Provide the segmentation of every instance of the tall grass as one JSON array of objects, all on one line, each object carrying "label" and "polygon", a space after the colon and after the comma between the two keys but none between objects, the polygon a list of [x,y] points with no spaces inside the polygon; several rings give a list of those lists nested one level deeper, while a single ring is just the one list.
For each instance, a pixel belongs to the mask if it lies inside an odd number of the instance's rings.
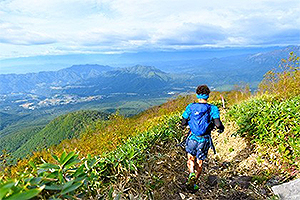
[{"label": "tall grass", "polygon": [[291,52],[289,58],[287,59],[282,59],[281,63],[278,68],[276,68],[266,73],[263,80],[260,84],[259,87],[260,93],[269,94],[271,94],[281,99],[287,99],[295,96],[300,95],[300,70],[299,63],[300,57]]}]

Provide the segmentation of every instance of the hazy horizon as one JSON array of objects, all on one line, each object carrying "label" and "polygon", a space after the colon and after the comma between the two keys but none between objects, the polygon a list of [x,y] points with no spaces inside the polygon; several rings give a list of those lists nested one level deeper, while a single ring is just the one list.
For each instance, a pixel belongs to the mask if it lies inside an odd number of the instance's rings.
[{"label": "hazy horizon", "polygon": [[115,54],[105,54],[101,53],[87,54],[76,54],[54,55],[45,55],[22,57],[16,58],[0,59],[0,74],[7,74],[14,73],[18,74],[39,72],[44,71],[54,71],[77,65],[91,64],[108,65],[114,67],[127,67],[139,64],[144,65],[158,66],[177,61],[200,60],[204,60],[209,59],[243,55],[267,52],[284,48],[279,46],[272,46],[270,47],[243,47],[211,48],[205,48],[189,50],[150,51],[134,52],[126,52]]}]

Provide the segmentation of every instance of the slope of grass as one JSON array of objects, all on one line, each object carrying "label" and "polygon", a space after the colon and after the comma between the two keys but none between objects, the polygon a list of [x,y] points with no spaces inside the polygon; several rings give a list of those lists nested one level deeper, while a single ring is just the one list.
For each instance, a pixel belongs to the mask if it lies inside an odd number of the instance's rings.
[{"label": "slope of grass", "polygon": [[256,97],[237,105],[233,106],[228,113],[228,118],[236,123],[238,127],[237,135],[238,134],[247,138],[257,146],[264,146],[264,150],[267,149],[266,156],[267,157],[275,162],[286,171],[288,171],[292,176],[297,170],[295,172],[295,167],[300,169],[300,164],[298,160],[300,157],[300,128],[299,124],[300,118],[300,95],[283,101],[271,96],[264,96],[260,97]]},{"label": "slope of grass", "polygon": [[[168,116],[163,115],[159,123],[153,125],[151,129],[140,132],[136,136],[128,138],[125,143],[118,148],[101,156],[93,157],[89,155],[80,161],[73,151],[69,154],[63,153],[59,157],[53,156],[55,163],[45,163],[38,165],[33,162],[29,163],[31,167],[23,172],[21,177],[18,177],[18,181],[14,180],[5,183],[0,179],[0,189],[4,191],[5,188],[9,187],[17,194],[22,194],[33,193],[41,198],[59,198],[64,199],[96,197],[103,197],[110,198],[112,194],[106,191],[110,191],[107,185],[116,182],[119,177],[126,173],[130,173],[140,169],[141,164],[144,160],[147,153],[152,146],[158,142],[165,141],[171,139],[181,132],[176,131],[176,125],[179,119],[180,114],[176,113]],[[3,195],[9,197],[15,194],[13,194],[7,192]],[[14,186],[6,185],[12,182]],[[61,178],[56,179],[57,176]],[[39,189],[37,192],[35,188]]]},{"label": "slope of grass", "polygon": [[239,128],[237,133],[242,136],[246,136],[250,141],[265,152],[263,157],[276,164],[280,169],[287,173],[289,177],[299,176],[300,168],[299,157],[300,159],[300,125],[299,127],[300,116],[299,112],[300,108],[300,71],[299,62],[300,58],[291,51],[289,59],[283,59],[279,67],[266,73],[264,80],[260,83],[260,94],[235,106],[228,112],[228,116],[231,120],[235,121]]},{"label": "slope of grass", "polygon": [[108,115],[104,113],[96,111],[79,111],[77,112],[69,113],[56,118],[53,120],[41,130],[37,133],[33,135],[20,147],[12,154],[16,158],[21,158],[32,152],[40,149],[44,149],[52,145],[59,144],[62,140],[66,139],[70,139],[74,137],[79,137],[80,133],[85,131],[89,124],[92,124],[94,121],[106,119]]},{"label": "slope of grass", "polygon": [[[180,139],[183,133],[179,126],[181,112],[173,112],[161,116],[149,129],[137,131],[136,135],[128,138],[114,150],[95,157],[88,155],[85,157],[81,157],[81,152],[77,155],[71,152],[69,155],[63,153],[57,157],[53,156],[52,161],[46,157],[42,157],[49,161],[48,162],[39,164],[31,162],[31,167],[24,173],[23,171],[21,180],[15,183],[16,187],[23,188],[27,182],[27,187],[20,192],[28,192],[35,188],[43,188],[39,193],[39,198],[58,198],[62,199],[83,198],[100,198],[104,199],[117,198],[128,198],[137,197],[141,199],[169,199],[180,198],[179,192],[187,197],[198,198],[217,198],[221,196],[229,198],[255,199],[263,197],[263,195],[255,194],[253,188],[241,188],[234,180],[240,177],[236,175],[237,171],[232,167],[227,166],[226,161],[225,172],[222,160],[209,159],[210,167],[205,166],[204,171],[204,175],[201,179],[201,191],[194,194],[192,194],[185,189],[184,179],[188,176],[185,172],[185,154],[183,150],[176,146]],[[212,166],[219,171],[215,171],[220,177],[219,181],[217,185],[206,185],[208,180],[208,176],[212,174],[210,170]],[[140,116],[151,115],[153,111],[148,111]],[[50,177],[53,181],[47,181]],[[238,153],[238,148],[234,150]],[[166,109],[166,105],[162,106]],[[31,180],[28,182],[23,180]]]}]

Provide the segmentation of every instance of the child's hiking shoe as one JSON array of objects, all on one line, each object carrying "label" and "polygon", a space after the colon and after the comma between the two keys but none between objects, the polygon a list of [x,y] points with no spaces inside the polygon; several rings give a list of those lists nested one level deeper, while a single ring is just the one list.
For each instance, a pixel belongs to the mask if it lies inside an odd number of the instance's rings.
[{"label": "child's hiking shoe", "polygon": [[198,190],[199,188],[200,187],[196,184],[194,184],[193,189],[194,190]]},{"label": "child's hiking shoe", "polygon": [[194,186],[196,181],[196,177],[195,173],[190,173],[188,179],[187,183],[186,183],[188,187],[188,188],[193,189]]}]

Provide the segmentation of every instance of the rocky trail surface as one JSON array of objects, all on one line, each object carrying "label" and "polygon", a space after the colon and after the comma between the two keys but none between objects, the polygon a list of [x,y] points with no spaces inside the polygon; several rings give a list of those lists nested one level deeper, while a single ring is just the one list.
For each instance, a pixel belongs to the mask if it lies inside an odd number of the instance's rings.
[{"label": "rocky trail surface", "polygon": [[215,131],[212,135],[217,151],[215,156],[210,149],[208,158],[205,160],[202,173],[198,184],[200,188],[196,191],[191,191],[186,188],[186,182],[188,175],[186,163],[186,153],[183,147],[176,145],[180,142],[175,139],[172,141],[161,141],[155,144],[152,149],[148,152],[147,158],[143,163],[141,169],[134,174],[124,175],[115,186],[115,194],[121,194],[121,199],[155,199],[225,199],[229,200],[246,199],[266,199],[273,196],[270,186],[280,180],[273,180],[273,183],[265,180],[260,180],[255,176],[267,167],[268,163],[264,162],[259,164],[257,160],[258,155],[244,138],[231,135],[235,130],[233,124],[227,124],[225,133],[220,134]]}]

